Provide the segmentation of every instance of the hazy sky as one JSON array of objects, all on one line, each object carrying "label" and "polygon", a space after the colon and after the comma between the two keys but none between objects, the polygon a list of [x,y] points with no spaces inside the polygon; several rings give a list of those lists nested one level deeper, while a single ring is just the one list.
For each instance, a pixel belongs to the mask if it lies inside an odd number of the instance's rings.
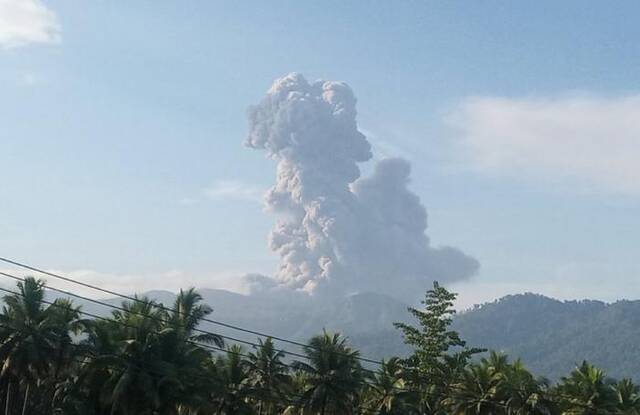
[{"label": "hazy sky", "polygon": [[482,269],[472,280],[456,285],[464,305],[515,292],[532,291],[563,298],[640,298],[640,208],[640,41],[638,2],[539,1],[535,2],[335,1],[164,2],[0,0],[0,254],[121,289],[175,288],[188,284],[211,287],[232,284],[232,277],[249,272],[273,273],[277,260],[265,243],[274,219],[262,211],[261,193],[274,183],[275,165],[260,153],[242,147],[247,132],[246,107],[259,101],[274,79],[295,70],[309,79],[343,80],[350,85],[358,98],[359,125],[373,144],[375,157],[404,156],[413,162],[412,187],[427,207],[431,242],[456,246],[478,259]]}]

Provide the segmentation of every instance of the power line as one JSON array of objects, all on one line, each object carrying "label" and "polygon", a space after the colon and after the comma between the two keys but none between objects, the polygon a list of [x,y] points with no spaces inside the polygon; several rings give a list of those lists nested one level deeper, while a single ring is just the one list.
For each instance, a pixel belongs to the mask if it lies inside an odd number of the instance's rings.
[{"label": "power line", "polygon": [[[291,405],[299,405],[300,401],[295,400],[305,398],[301,395],[291,394],[290,399],[284,396],[267,398],[263,397],[254,397],[247,395],[245,399],[256,399],[269,402],[280,403]],[[87,360],[94,361],[106,355],[96,355],[88,352],[88,350],[75,343],[68,343],[69,347],[75,348],[84,354],[83,358],[72,357],[68,360],[81,364],[86,364]],[[131,364],[132,361],[138,363],[147,363],[138,359],[126,357],[127,365],[136,369],[152,375],[161,376],[165,376],[166,374],[141,365]],[[0,323],[0,327],[18,332],[27,333],[26,331],[15,327]],[[228,354],[237,355],[245,357],[248,355],[242,353],[234,352],[230,350],[219,349]],[[199,374],[195,377],[207,381],[211,381],[211,376]],[[49,345],[45,345],[50,351],[58,351],[55,347]],[[118,369],[123,369],[113,365],[107,367]],[[8,291],[1,288],[2,291]],[[193,374],[188,375],[193,377]],[[20,293],[13,293],[20,295]]]},{"label": "power line", "polygon": [[[116,323],[128,328],[137,329],[137,327],[124,322],[97,315],[92,313],[83,311],[80,309],[72,308],[73,310],[82,315],[99,320]],[[228,350],[223,348],[187,339],[188,343],[215,351],[220,351],[225,352]],[[45,304],[58,308],[69,309],[70,307],[43,299],[39,300]],[[0,287],[0,291],[19,296],[25,298],[26,296],[22,293]],[[144,316],[153,319],[151,316],[145,316],[147,315],[132,312],[132,314]],[[159,334],[156,330],[152,333]],[[0,273],[0,274],[5,275],[4,273]]]},{"label": "power line", "polygon": [[[186,338],[186,342],[200,347],[215,351],[239,356],[244,358],[251,359],[252,355],[245,353],[236,351],[198,342]],[[137,329],[138,327],[125,322],[83,311],[76,308],[72,308],[76,313],[104,321],[113,323],[128,328]],[[58,308],[69,310],[70,307],[43,299],[39,302]],[[154,320],[163,322],[167,321],[155,319],[151,316],[125,309],[120,307],[122,311]],[[10,294],[26,298],[25,294],[0,287],[0,291]],[[293,364],[289,364],[282,362],[283,366],[294,371],[299,369]],[[0,271],[0,275],[9,276],[20,281],[24,282],[25,280],[19,277],[12,276]],[[402,393],[411,391],[403,388],[392,387],[392,389]],[[360,367],[363,372],[369,372],[376,375],[376,372]],[[370,386],[376,386],[364,380],[362,380],[363,385]],[[158,335],[161,332],[151,329],[151,333]],[[74,347],[79,347],[79,344],[69,343]],[[75,294],[64,291],[63,292],[73,296]],[[260,347],[256,343],[254,347]],[[283,354],[289,352],[283,350]],[[16,327],[12,329],[19,331]],[[302,357],[308,359],[307,355]],[[279,351],[277,348],[273,351]]]},{"label": "power line", "polygon": [[[254,397],[250,395],[245,396],[244,399],[250,400],[254,399],[298,406],[302,405],[302,400],[306,396],[297,394],[290,394],[289,397],[282,396],[266,398],[264,397]],[[110,356],[109,354],[103,355],[97,355],[89,352],[89,349],[81,347],[81,345],[73,343],[67,343],[68,346],[79,350],[84,353],[83,358],[72,357],[68,360],[82,364],[86,364],[88,359],[94,361],[104,356]],[[133,362],[147,364],[141,360],[128,356],[124,359],[127,361],[127,366],[140,370],[152,375],[165,376],[166,372],[155,371],[151,368],[130,363]],[[414,392],[429,396],[443,397],[442,393],[431,391],[391,387],[391,389],[400,392]],[[228,354],[237,355],[243,357],[249,357],[249,355],[226,349],[219,349]],[[28,332],[12,326],[0,323],[0,327],[24,333]],[[489,405],[506,408],[506,404],[502,402],[498,402],[484,401]],[[379,412],[373,408],[363,408],[360,410],[366,413],[378,414]],[[563,398],[575,398],[574,396],[553,392],[550,394]],[[211,377],[206,375],[197,374],[196,377],[210,382]],[[43,300],[40,301],[50,305],[57,306],[68,309],[68,307]],[[25,297],[24,294],[0,288],[0,291],[3,291]],[[459,386],[451,383],[448,387],[453,390],[461,390]],[[362,385],[371,387],[376,386],[362,380]],[[46,345],[47,348],[54,351],[57,350],[54,346]],[[103,319],[119,324],[123,322],[103,318]],[[112,368],[119,369],[123,369],[115,365],[111,365]],[[292,366],[283,363],[283,366],[290,368]]]},{"label": "power line", "polygon": [[[246,358],[250,358],[250,354],[230,350],[227,348],[223,348],[187,339],[186,342],[191,344],[218,352],[222,352],[237,355]],[[72,309],[78,313],[78,314],[104,321],[113,323],[127,328],[138,329],[139,327],[129,324],[125,322],[83,311],[80,309]],[[165,320],[159,320],[154,318],[154,317],[122,308],[121,310],[131,314],[162,322],[168,322]],[[42,299],[41,302],[48,305],[58,308],[69,309],[69,307],[58,303]],[[0,291],[26,298],[25,294],[0,287]],[[158,335],[160,332],[156,330],[151,330],[151,333]],[[294,366],[284,363],[282,364],[292,369]],[[259,347],[259,345],[251,343],[255,347]],[[7,274],[0,272],[2,276]],[[274,349],[274,351],[279,351],[278,349]],[[284,351],[283,354],[289,352]]]},{"label": "power line", "polygon": [[[47,289],[99,304],[109,308],[157,321],[161,323],[168,323],[170,320],[166,320],[107,303],[99,300],[95,300],[72,292],[53,287],[45,286],[45,289]],[[245,353],[236,352],[211,345],[187,339],[188,343],[210,350],[234,354],[247,358],[251,356]],[[137,327],[115,319],[101,316],[77,309],[77,313],[90,317],[117,324],[126,327],[136,329]],[[237,339],[201,330],[194,328],[193,331],[200,332],[217,336],[230,340],[240,342],[258,348],[262,346],[260,344]],[[289,355],[305,359],[310,360],[309,356],[296,353],[281,349],[274,348],[274,352],[279,352],[285,355]],[[25,279],[5,272],[0,272],[0,275],[25,283]],[[19,292],[0,287],[0,291],[19,296],[24,297],[26,296]],[[360,371],[374,375],[379,372],[361,366]],[[334,354],[346,356],[356,359],[358,356],[337,351],[333,351]],[[66,307],[44,299],[41,299],[43,303],[57,307]],[[145,301],[140,302],[157,308],[157,303]],[[283,363],[284,366],[295,371],[297,368],[291,364]],[[394,387],[393,389],[403,392],[407,392],[407,390]],[[363,381],[365,385],[373,386],[369,382]],[[151,332],[159,334],[156,330]]]},{"label": "power line", "polygon": [[[169,320],[151,316],[102,301],[93,299],[73,292],[53,287],[46,286],[46,289],[77,298],[107,307],[116,310],[140,316],[145,318],[149,318],[162,323],[167,323]],[[259,348],[260,344],[254,342],[248,341],[195,328],[192,330],[204,334],[217,336],[221,338],[251,346],[255,348]],[[308,360],[311,359],[306,355],[282,349],[274,348],[274,351],[287,355]],[[80,313],[91,317],[109,321],[120,324],[124,323],[115,320],[82,311]],[[20,282],[25,282],[24,278],[4,272],[0,272],[0,275],[13,279]],[[213,346],[190,341],[190,342],[202,347],[219,351],[227,351],[227,349],[221,349]],[[358,359],[358,356],[338,351],[332,353]],[[154,307],[160,308],[158,303],[139,300],[140,303],[150,305]],[[361,367],[361,370],[375,375],[377,372],[373,370]],[[14,294],[21,295],[20,293],[1,288],[0,290]],[[321,350],[318,347],[312,349]],[[292,365],[286,365],[293,369]],[[45,300],[41,301],[51,304]],[[248,355],[243,356],[248,358]]]},{"label": "power line", "polygon": [[[223,348],[186,339],[185,342],[204,348],[215,351],[238,356],[249,360],[252,356],[246,353]],[[136,329],[139,328],[127,323],[80,310],[74,309],[79,314],[83,315],[104,321],[113,323],[127,328]],[[42,299],[40,301],[45,304],[58,308],[66,309],[70,307],[54,302]],[[26,298],[25,294],[0,287],[0,291]],[[156,375],[164,376],[164,373],[156,372],[151,371],[141,366],[136,366],[137,369],[146,371]],[[69,343],[69,346],[79,349],[85,352],[87,351],[78,344]],[[283,362],[282,365],[292,370],[296,370],[295,366]],[[0,327],[8,328],[13,330],[20,331],[19,329],[1,324]],[[144,316],[153,319],[152,317],[137,313],[134,313],[128,310],[132,314]],[[94,359],[99,356],[89,354],[87,357]],[[289,400],[285,403],[293,404],[298,402]],[[210,380],[209,376],[200,376],[204,379]],[[155,330],[150,330],[154,334],[161,334]],[[51,350],[58,350],[54,347],[50,347]],[[302,396],[294,396],[294,398],[302,398]],[[77,360],[80,364],[84,362]],[[363,382],[366,386],[370,384]],[[0,274],[5,275],[4,272]],[[278,351],[278,349],[273,350]]]},{"label": "power line", "polygon": [[[109,322],[128,328],[137,329],[138,327],[124,322],[86,312],[72,307],[43,299],[38,300],[45,304],[55,307],[67,310],[71,309],[79,314]],[[250,354],[239,352],[210,345],[204,344],[186,339],[186,342],[193,344],[197,346],[246,358],[253,358]],[[26,298],[26,294],[0,287],[0,291],[10,294]],[[399,388],[392,385],[391,389],[397,392],[419,392],[413,389]],[[130,310],[122,309],[124,311],[136,315],[140,315],[146,318],[155,319],[151,316],[134,312]],[[80,344],[72,343],[68,343],[69,346],[81,349],[86,353],[88,349],[83,349]],[[297,370],[298,368],[293,365],[282,362],[283,366],[289,369]],[[366,379],[362,379],[362,386],[376,387],[376,385],[367,382]],[[0,326],[17,331],[21,331],[20,329],[2,324]],[[447,386],[453,390],[460,389],[459,385],[451,384]],[[440,394],[431,392],[419,391],[422,393],[428,395],[440,396]],[[94,359],[101,356],[90,354],[86,356]],[[154,373],[146,368],[138,366],[138,369]],[[503,406],[505,405],[494,401],[492,404],[498,406]],[[151,330],[153,334],[161,334],[159,331]],[[26,281],[19,277],[11,277],[22,281]],[[162,377],[165,373],[154,372]],[[562,394],[554,393],[558,396],[565,396]],[[7,275],[6,273],[0,272],[1,275]],[[367,371],[367,369],[359,368],[363,371]],[[51,350],[57,350],[53,346]],[[135,360],[128,357],[127,360]],[[287,403],[294,403],[294,401],[290,401]],[[82,360],[78,362],[84,363]],[[156,304],[150,303],[154,306]],[[303,396],[296,396],[300,398]],[[68,294],[73,295],[73,293]]]},{"label": "power line", "polygon": [[[122,294],[116,292],[79,281],[12,260],[0,257],[0,261],[69,282],[129,300],[133,302],[154,306],[159,309],[173,313],[181,314],[180,312],[172,308],[153,301],[145,301],[133,296]],[[321,351],[325,351],[321,348],[317,347],[252,330],[210,319],[205,317],[201,320],[247,333],[300,346],[306,349],[311,349]],[[140,315],[144,317],[151,317],[121,307],[58,288],[47,286],[47,289],[78,298],[113,309]],[[257,343],[251,342],[195,328],[193,330],[205,334],[218,336],[222,338],[252,346],[256,348],[261,346]],[[334,351],[333,353],[353,358],[362,361],[377,364],[382,366],[384,362],[342,352]],[[288,355],[308,360],[308,356],[283,349],[279,349],[275,348],[274,351]],[[20,281],[24,281],[23,278],[4,272],[0,272],[1,275]],[[361,366],[360,370],[374,375],[379,372]],[[408,392],[408,390],[394,387],[393,389],[403,392]],[[200,346],[212,348],[214,346],[206,345],[200,345]],[[154,318],[161,322],[167,322],[166,320]],[[228,353],[227,349],[217,349]],[[287,367],[295,369],[290,365],[285,364]],[[374,386],[365,381],[364,383],[370,386]],[[119,324],[120,322],[113,320],[109,320]]]},{"label": "power line", "polygon": [[[123,307],[111,304],[74,293],[70,291],[60,289],[48,286],[46,288],[52,291],[67,295],[97,304],[120,311],[126,312],[165,323],[169,322],[169,320],[147,315],[127,309]],[[196,328],[192,330],[203,334],[212,335],[235,342],[255,347],[259,347],[259,344],[229,336],[219,334]],[[305,355],[281,349],[275,349],[275,351],[300,358],[309,359]],[[0,272],[0,275],[19,281],[24,282],[26,279],[4,272]],[[159,303],[140,300],[141,303],[151,305],[160,308]],[[96,315],[82,311],[80,312],[94,318],[107,319]],[[20,294],[15,292],[0,288],[3,291],[8,291],[14,294]],[[211,347],[213,346],[197,344],[206,347]]]},{"label": "power line", "polygon": [[[248,395],[238,397],[246,404],[251,404],[252,401],[258,401],[269,402],[297,407],[305,407],[304,400],[307,396],[299,394],[285,392],[286,396],[277,394],[281,396],[251,396],[251,388]],[[102,356],[88,353],[86,349],[80,348],[78,344],[69,343],[68,346],[76,348],[85,353],[83,358],[72,357],[68,359],[81,365],[98,359]],[[141,365],[132,364],[131,362],[146,363],[138,359],[127,357],[127,365],[143,372],[161,377],[166,375],[166,374]],[[359,412],[364,415],[368,414],[375,415],[380,412],[374,408],[361,408]],[[26,333],[26,331],[19,329],[15,327],[0,323],[0,328],[3,328],[19,332]],[[212,377],[207,375],[197,374],[196,377],[205,381],[211,381]],[[223,350],[228,354],[233,354],[242,356],[246,355],[228,350]],[[113,369],[121,369],[123,368],[113,365],[104,365]],[[55,347],[47,345],[48,349],[53,351],[57,350]],[[208,403],[212,403],[208,399]],[[188,375],[193,377],[193,374]],[[214,404],[218,402],[213,401]]]},{"label": "power line", "polygon": [[[21,267],[26,269],[89,288],[129,300],[133,302],[149,305],[169,312],[181,314],[180,312],[153,301],[145,301],[138,298],[122,294],[46,271],[4,258],[0,257],[0,261]],[[95,303],[110,308],[145,317],[166,323],[168,320],[159,319],[152,316],[146,315],[101,301],[92,299],[72,292],[48,286],[47,289]],[[304,347],[308,349],[318,349],[305,344],[277,337],[214,320],[203,318],[202,320],[244,332]],[[187,340],[187,341],[200,347],[249,358],[249,354],[234,351],[210,345]],[[131,328],[138,328],[123,322],[79,310],[75,310],[80,314],[110,322]],[[256,343],[250,342],[194,328],[194,331],[217,336],[256,347],[261,347]],[[273,349],[278,352],[307,359],[307,356],[285,350]],[[0,275],[24,282],[26,279],[0,271]],[[359,360],[382,365],[383,362],[356,356],[350,356]],[[6,289],[0,287],[0,291],[24,297],[24,294]],[[43,303],[68,309],[68,307],[42,299]],[[409,389],[393,387],[391,389],[401,392],[413,392]],[[283,363],[285,367],[296,370],[294,365]],[[364,380],[362,385],[375,386]],[[0,324],[0,326],[20,331],[18,329],[6,326]],[[361,371],[375,372],[361,367]],[[79,344],[69,343],[73,347],[79,347]],[[498,406],[504,406],[499,403],[492,403]],[[453,384],[448,386],[456,390]],[[137,367],[142,370],[150,371],[141,367]],[[155,373],[161,375],[165,374]]]},{"label": "power line", "polygon": [[[68,277],[54,273],[10,259],[0,257],[0,261],[29,270],[53,277],[71,283],[135,302],[142,303],[149,303],[136,297],[109,290]],[[259,331],[248,329],[235,325],[211,319],[206,317],[201,320],[206,322],[234,330],[251,334],[261,337],[268,338],[300,347],[314,349],[314,347],[307,344],[277,336],[270,335]],[[361,361],[375,364],[382,365],[382,361],[359,356],[356,358]],[[176,313],[177,311],[160,303],[154,303],[157,307],[170,312]],[[296,355],[290,352],[286,352],[292,355]]]}]

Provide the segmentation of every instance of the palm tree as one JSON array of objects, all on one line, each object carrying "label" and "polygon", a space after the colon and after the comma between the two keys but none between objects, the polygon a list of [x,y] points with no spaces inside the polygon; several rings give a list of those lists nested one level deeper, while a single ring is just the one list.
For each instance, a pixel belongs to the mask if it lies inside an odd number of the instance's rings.
[{"label": "palm tree", "polygon": [[164,307],[146,298],[138,298],[134,301],[123,303],[119,310],[114,311],[110,320],[95,321],[89,325],[88,336],[83,345],[96,355],[82,365],[80,381],[86,385],[87,401],[95,403],[93,410],[98,412],[108,410],[119,414],[174,414],[178,410],[183,413],[202,406],[208,398],[209,389],[214,390],[210,376],[211,355],[206,343],[222,344],[222,337],[212,334],[200,333],[197,328],[203,318],[211,312],[211,308],[200,303],[202,297],[195,290],[191,289],[179,293],[174,305],[174,309],[169,311]]},{"label": "palm tree", "polygon": [[[93,394],[99,393],[99,400],[114,413],[126,415],[133,414],[149,414],[158,409],[166,397],[164,391],[170,390],[175,377],[176,368],[161,359],[161,332],[166,316],[165,312],[146,297],[130,302],[124,302],[120,310],[114,311],[111,320],[95,322],[88,340],[90,348],[100,352],[98,356],[91,359],[83,368],[91,385],[100,386],[101,393],[94,390]],[[103,385],[93,384],[98,378]]]},{"label": "palm tree", "polygon": [[570,415],[602,415],[615,414],[617,410],[617,404],[618,402],[612,380],[606,377],[603,371],[584,361],[581,365],[574,370],[568,377],[563,377],[557,388],[557,394],[563,414]]},{"label": "palm tree", "polygon": [[18,292],[4,296],[4,304],[0,317],[0,358],[3,363],[0,373],[0,378],[7,382],[7,391],[5,403],[5,413],[11,413],[12,388],[19,380],[24,390],[22,412],[25,413],[30,404],[31,389],[36,385],[37,381],[44,378],[51,367],[51,357],[54,352],[71,343],[68,332],[71,328],[70,324],[77,318],[77,311],[69,307],[69,314],[62,319],[62,314],[57,307],[50,306],[44,307],[45,281],[28,277],[17,284]]},{"label": "palm tree", "polygon": [[181,290],[174,303],[173,309],[169,313],[167,321],[159,337],[159,346],[160,358],[177,369],[172,387],[169,392],[163,394],[166,401],[173,400],[183,409],[200,407],[206,399],[208,394],[206,388],[213,388],[212,381],[202,381],[207,375],[211,361],[211,354],[207,347],[212,344],[221,348],[224,344],[221,336],[198,329],[198,327],[204,318],[212,312],[212,308],[202,303],[202,297],[193,287],[185,291]]},{"label": "palm tree", "polygon": [[217,396],[213,396],[213,412],[217,415],[247,415],[252,413],[252,408],[248,401],[251,394],[251,390],[248,385],[249,379],[247,362],[243,360],[244,351],[239,345],[233,345],[227,349],[226,356],[219,356],[215,365],[215,375],[220,384],[221,389]]},{"label": "palm tree", "polygon": [[445,400],[454,413],[465,414],[496,414],[519,415],[550,415],[553,410],[553,405],[547,394],[547,383],[545,379],[535,378],[524,366],[520,360],[510,363],[507,354],[491,351],[488,357],[482,358],[479,363],[470,365],[465,371],[460,382],[453,384],[450,389],[450,397]]},{"label": "palm tree", "polygon": [[614,386],[614,388],[617,400],[617,406],[618,410],[621,415],[640,415],[640,387],[634,383],[631,379],[626,378],[617,382]]},{"label": "palm tree", "polygon": [[[80,344],[87,353],[78,369],[77,388],[82,390],[79,402],[86,406],[90,406],[92,411],[97,414],[111,413],[111,399],[110,392],[106,387],[114,371],[118,370],[123,362],[119,357],[122,338],[126,337],[122,332],[122,327],[114,322],[105,320],[91,321],[86,328],[86,338]],[[89,412],[84,407],[82,412]]]},{"label": "palm tree", "polygon": [[300,402],[301,406],[319,415],[333,414],[353,414],[360,390],[364,379],[363,372],[358,360],[359,352],[352,349],[346,344],[346,340],[337,333],[332,335],[325,331],[322,335],[311,338],[304,350],[309,362],[295,361],[293,367],[305,374],[307,383]]},{"label": "palm tree", "polygon": [[506,396],[506,410],[509,415],[550,415],[553,411],[553,403],[549,397],[548,390],[548,383],[546,379],[534,377],[524,366],[522,362],[518,359],[504,369],[503,389]]},{"label": "palm tree", "polygon": [[175,330],[183,340],[187,341],[214,344],[222,348],[224,344],[222,337],[218,335],[198,330],[199,324],[213,311],[210,306],[201,303],[203,298],[193,287],[185,291],[181,289],[175,301],[173,308],[169,316],[169,326]]},{"label": "palm tree", "polygon": [[288,389],[290,389],[290,378],[288,372],[288,367],[282,360],[285,354],[281,351],[276,350],[273,340],[268,337],[265,341],[259,340],[259,345],[255,353],[250,353],[248,359],[249,383],[252,389],[252,393],[258,402],[258,415],[270,415],[274,414],[277,408],[283,406],[276,403],[280,402],[286,402]]},{"label": "palm tree", "polygon": [[57,398],[64,396],[60,391],[64,389],[69,383],[77,363],[76,359],[79,355],[79,347],[73,340],[72,335],[78,335],[83,332],[89,323],[89,321],[80,318],[80,307],[74,306],[72,301],[65,298],[61,298],[54,301],[47,309],[56,335],[53,347],[53,357],[51,360],[51,372],[43,384],[47,387],[50,397],[48,401],[49,408],[55,412]]},{"label": "palm tree", "polygon": [[83,332],[89,321],[80,318],[80,306],[76,307],[70,299],[62,298],[54,301],[47,309],[56,335],[54,348],[56,353],[52,363],[53,367],[53,378],[56,380],[59,374],[70,362],[74,353],[74,349],[75,345],[71,335],[77,335]]},{"label": "palm tree", "polygon": [[308,376],[305,372],[295,371],[290,376],[290,381],[291,397],[289,400],[285,401],[286,407],[282,413],[282,415],[305,415],[309,413],[302,405],[300,397],[302,397],[307,388],[307,380]]},{"label": "palm tree", "polygon": [[491,371],[495,373],[507,373],[510,369],[510,365],[508,355],[504,353],[492,350],[491,350],[488,357],[484,357],[480,360],[481,364],[487,367]]},{"label": "palm tree", "polygon": [[451,386],[450,396],[444,400],[444,404],[450,408],[449,413],[456,415],[489,415],[504,414],[505,412],[502,400],[502,382],[504,377],[502,373],[497,372],[490,366],[482,363],[480,364],[472,364],[464,372],[460,381]]},{"label": "palm tree", "polygon": [[180,291],[172,310],[144,298],[126,303],[108,319],[80,320],[80,309],[67,299],[58,299],[52,303],[44,300],[45,286],[44,281],[28,278],[18,284],[18,291],[3,298],[4,304],[0,312],[0,380],[5,415],[49,413],[53,415],[350,415],[360,414],[401,415],[640,415],[640,387],[627,378],[614,382],[601,370],[584,362],[552,388],[545,379],[536,377],[518,360],[511,362],[505,354],[494,352],[474,363],[469,362],[473,349],[467,349],[439,318],[447,320],[450,295],[440,290],[435,293],[442,298],[429,302],[431,311],[421,316],[425,324],[419,329],[404,328],[422,350],[406,359],[392,358],[382,364],[380,370],[367,376],[359,363],[359,356],[339,334],[324,333],[310,339],[304,349],[306,360],[294,362],[292,372],[285,361],[285,353],[276,348],[272,339],[261,340],[248,355],[238,346],[229,347],[224,355],[212,355],[208,348],[222,345],[221,336],[201,331],[198,327],[211,310],[194,289]]},{"label": "palm tree", "polygon": [[415,403],[417,399],[416,393],[408,389],[407,384],[404,378],[404,372],[401,360],[397,357],[393,357],[387,361],[383,361],[380,369],[372,378],[367,389],[365,407],[367,411],[382,415],[396,415],[416,413],[418,409]]}]

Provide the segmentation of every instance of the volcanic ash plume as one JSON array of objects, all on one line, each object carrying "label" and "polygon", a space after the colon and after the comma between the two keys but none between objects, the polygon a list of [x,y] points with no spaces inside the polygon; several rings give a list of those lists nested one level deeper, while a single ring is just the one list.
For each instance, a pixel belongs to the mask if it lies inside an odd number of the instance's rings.
[{"label": "volcanic ash plume", "polygon": [[371,177],[361,178],[358,163],[372,159],[371,147],[365,136],[358,130],[356,122],[356,100],[350,88],[344,83],[319,81],[309,84],[300,74],[290,74],[275,82],[262,102],[249,110],[250,130],[246,145],[252,148],[266,150],[269,157],[277,161],[277,181],[265,196],[267,209],[278,217],[269,238],[270,248],[280,255],[281,261],[275,282],[253,276],[252,285],[284,286],[314,294],[345,294],[354,292],[375,291],[413,302],[436,279],[444,283],[468,278],[479,268],[476,260],[451,247],[433,248],[426,234],[427,214],[418,197],[407,188],[411,167],[408,161],[401,159],[386,159],[378,162]]}]

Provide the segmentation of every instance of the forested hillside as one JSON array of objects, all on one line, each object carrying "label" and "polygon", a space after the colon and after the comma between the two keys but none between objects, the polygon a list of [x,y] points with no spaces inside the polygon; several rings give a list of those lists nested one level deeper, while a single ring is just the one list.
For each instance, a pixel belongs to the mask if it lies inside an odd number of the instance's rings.
[{"label": "forested hillside", "polygon": [[[420,308],[407,309],[411,323],[395,323],[396,331],[378,337],[370,335],[369,342],[384,343],[388,336],[403,339],[408,349],[406,355],[377,361],[361,353],[344,335],[323,330],[300,344],[257,334],[255,341],[238,344],[238,340],[202,329],[204,321],[213,324],[211,309],[195,289],[181,290],[169,306],[144,297],[126,297],[118,304],[83,299],[111,310],[99,316],[88,312],[69,298],[45,299],[45,281],[20,277],[15,289],[6,289],[0,314],[0,405],[6,415],[49,414],[82,415],[515,415],[627,415],[640,413],[640,387],[628,378],[616,380],[585,360],[552,383],[528,369],[525,363],[498,351],[488,351],[467,343],[452,326],[456,295],[435,283],[427,292]],[[609,306],[597,302],[563,303],[538,296],[529,295],[510,297],[462,315],[457,324],[494,323],[483,335],[498,336],[500,324],[507,324],[506,335],[513,331],[515,341],[527,342],[536,331],[523,328],[558,328],[592,314],[606,326],[607,318],[625,317],[633,303]],[[394,315],[395,306],[385,297],[365,295],[349,297],[335,310],[346,324],[365,323],[364,313],[373,327]],[[583,326],[552,340],[563,341],[585,330]],[[506,310],[511,310],[513,320],[504,319]],[[544,321],[549,312],[559,318]],[[540,311],[535,319],[530,318],[534,309]],[[607,347],[602,338],[598,347]]]},{"label": "forested hillside", "polygon": [[561,301],[534,294],[524,294],[505,297],[492,303],[485,304],[458,315],[453,325],[470,344],[503,351],[514,357],[519,357],[536,373],[555,378],[564,374],[584,359],[606,369],[609,374],[619,377],[625,376],[636,377],[640,374],[640,360],[637,350],[640,343],[640,301],[621,301],[609,304],[598,301]]},{"label": "forested hillside", "polygon": [[[469,344],[503,351],[514,357],[519,357],[536,373],[555,379],[571,370],[575,365],[585,359],[607,370],[611,375],[636,377],[640,372],[640,361],[635,353],[640,340],[640,301],[624,301],[608,304],[598,301],[561,301],[535,294],[522,294],[509,296],[458,314],[454,317],[453,326]],[[324,304],[290,301],[280,301],[273,298],[250,297],[222,290],[202,290],[204,301],[215,309],[212,315],[216,320],[233,323],[242,327],[261,330],[274,335],[303,341],[324,328],[345,334],[364,355],[380,358],[391,356],[403,356],[410,352],[393,326],[394,321],[408,321],[407,305],[382,295],[369,293],[356,294]],[[255,336],[203,321],[203,328],[223,334],[252,341]],[[146,294],[150,297],[168,304],[174,301],[175,295],[167,292],[155,291]],[[100,313],[105,310],[90,303],[83,303],[83,309]]]}]

